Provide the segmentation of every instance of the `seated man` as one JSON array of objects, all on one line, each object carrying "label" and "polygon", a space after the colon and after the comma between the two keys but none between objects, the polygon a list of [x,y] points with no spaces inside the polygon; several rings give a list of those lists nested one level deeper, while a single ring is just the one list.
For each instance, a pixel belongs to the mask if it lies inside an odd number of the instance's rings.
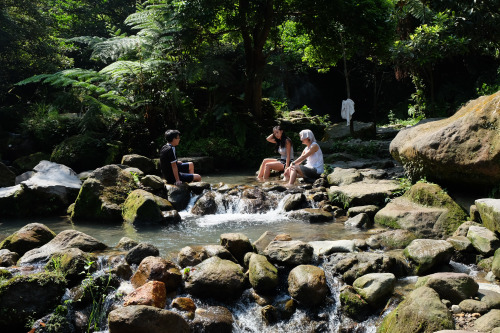
[{"label": "seated man", "polygon": [[201,176],[194,173],[194,164],[191,162],[183,163],[177,159],[175,148],[180,142],[180,132],[177,130],[166,130],[165,135],[167,142],[161,149],[160,154],[160,166],[163,176],[167,181],[168,184],[180,185],[184,182],[201,181]]}]

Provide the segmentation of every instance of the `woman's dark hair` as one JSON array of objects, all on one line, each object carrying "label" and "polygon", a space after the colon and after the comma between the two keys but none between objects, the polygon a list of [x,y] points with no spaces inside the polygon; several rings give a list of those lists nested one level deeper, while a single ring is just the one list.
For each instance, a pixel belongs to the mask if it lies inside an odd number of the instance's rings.
[{"label": "woman's dark hair", "polygon": [[277,130],[279,131],[283,131],[281,137],[281,139],[276,138],[273,133],[274,138],[276,142],[276,148],[277,152],[280,147],[282,148],[286,147],[286,143],[288,139],[291,143],[291,139],[288,137],[287,137],[285,133],[282,129],[280,125],[278,125],[273,128],[273,132]]},{"label": "woman's dark hair", "polygon": [[177,130],[170,129],[165,132],[165,138],[167,142],[171,142],[180,135],[180,132]]}]

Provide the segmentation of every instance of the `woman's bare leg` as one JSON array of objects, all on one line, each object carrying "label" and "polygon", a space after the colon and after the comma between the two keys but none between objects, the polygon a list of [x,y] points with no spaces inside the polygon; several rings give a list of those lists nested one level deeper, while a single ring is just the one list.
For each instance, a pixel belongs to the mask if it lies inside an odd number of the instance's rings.
[{"label": "woman's bare leg", "polygon": [[297,177],[303,177],[303,174],[300,168],[296,166],[297,167],[294,167],[290,173],[290,178],[288,184],[292,185],[294,184]]},{"label": "woman's bare leg", "polygon": [[265,158],[267,159],[264,159],[260,167],[259,172],[257,177],[259,178],[263,178],[264,177],[265,167],[266,164],[271,162],[275,162],[278,160],[270,158]]},{"label": "woman's bare leg", "polygon": [[264,177],[262,178],[266,179],[270,177],[271,170],[282,171],[284,170],[284,166],[281,162],[278,161],[274,162],[267,162],[264,168]]}]

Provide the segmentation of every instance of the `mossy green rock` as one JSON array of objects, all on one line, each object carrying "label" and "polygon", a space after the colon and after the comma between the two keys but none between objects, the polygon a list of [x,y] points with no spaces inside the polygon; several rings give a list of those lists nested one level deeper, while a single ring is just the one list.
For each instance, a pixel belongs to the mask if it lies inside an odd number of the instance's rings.
[{"label": "mossy green rock", "polygon": [[418,279],[415,287],[425,286],[433,289],[439,294],[442,299],[446,299],[452,302],[452,304],[458,304],[464,300],[475,296],[479,288],[479,286],[472,277],[464,273],[446,272],[441,272],[425,276]]},{"label": "mossy green rock", "polygon": [[75,171],[79,172],[87,170],[91,170],[104,165],[106,160],[108,147],[104,141],[94,137],[90,134],[80,134],[68,138],[54,148],[52,152],[50,160],[70,167]]},{"label": "mossy green rock", "polygon": [[278,284],[278,271],[276,267],[269,262],[265,256],[257,254],[252,254],[249,263],[249,279],[250,283],[256,292],[266,294],[275,291]]},{"label": "mossy green rock", "polygon": [[500,199],[480,199],[475,201],[476,206],[484,226],[492,231],[496,232],[500,232]]},{"label": "mossy green rock", "polygon": [[375,223],[397,229],[404,229],[409,230],[423,237],[440,237],[450,235],[467,219],[467,214],[447,193],[443,191],[439,185],[427,183],[417,183],[410,188],[401,198],[398,198],[389,204],[375,215]]},{"label": "mossy green rock", "polygon": [[442,302],[437,292],[428,287],[420,287],[409,293],[405,300],[400,303],[396,309],[395,309],[386,316],[379,327],[376,333],[395,333],[408,332],[431,333],[441,330],[454,329],[454,321],[451,313]]},{"label": "mossy green rock", "polygon": [[122,221],[122,206],[131,191],[137,189],[137,185],[134,181],[133,176],[128,172],[116,165],[107,165],[107,166],[94,170],[90,176],[83,183],[73,208],[71,219],[75,221],[80,220],[94,220],[117,221]]},{"label": "mossy green rock", "polygon": [[165,199],[161,198],[141,189],[138,189],[131,192],[123,204],[122,215],[125,221],[134,224],[157,223],[164,222],[164,219],[161,207],[168,208],[162,210],[169,210],[173,209],[172,205]]},{"label": "mossy green rock", "polygon": [[340,293],[340,299],[342,312],[351,318],[358,320],[363,320],[368,314],[371,308],[367,302],[350,286],[346,286]]},{"label": "mossy green rock", "polygon": [[[97,268],[97,259],[96,257],[77,248],[69,248],[55,253],[51,256],[51,260],[47,263],[46,268],[53,271],[62,273],[70,285],[74,285],[82,280],[86,277],[86,273],[93,273]],[[93,263],[92,265],[88,265],[88,263]]]},{"label": "mossy green rock", "polygon": [[39,318],[51,312],[59,303],[66,289],[66,281],[61,274],[51,273],[40,273],[31,275],[14,277],[0,285],[0,325],[2,328],[2,332],[25,332],[27,322],[33,318]]},{"label": "mossy green rock", "polygon": [[403,253],[406,257],[412,261],[414,273],[418,275],[422,275],[442,264],[448,264],[452,256],[454,249],[451,244],[443,240],[415,239],[405,249]]},{"label": "mossy green rock", "polygon": [[499,278],[500,278],[500,248],[495,251],[495,253],[492,262],[491,270],[496,277]]},{"label": "mossy green rock", "polygon": [[38,223],[30,223],[6,238],[0,244],[0,249],[7,249],[13,252],[17,253],[21,256],[25,254],[28,251],[35,248],[43,246],[54,238],[56,234],[46,226],[42,224]]}]

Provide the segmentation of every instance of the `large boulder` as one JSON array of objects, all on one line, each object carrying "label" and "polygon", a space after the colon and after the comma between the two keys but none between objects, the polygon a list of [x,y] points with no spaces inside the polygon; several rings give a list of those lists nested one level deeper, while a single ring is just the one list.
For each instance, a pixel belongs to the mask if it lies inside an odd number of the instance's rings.
[{"label": "large boulder", "polygon": [[314,208],[306,208],[298,210],[288,213],[288,217],[304,221],[311,223],[334,222],[334,215],[331,213],[322,209]]},{"label": "large boulder", "polygon": [[0,324],[2,328],[2,332],[26,332],[26,325],[34,318],[39,318],[51,312],[58,305],[66,290],[66,282],[62,275],[57,273],[39,273],[30,275],[20,275],[13,278],[4,283],[0,288]]},{"label": "large boulder", "polygon": [[165,221],[162,211],[164,210],[168,211],[173,210],[173,205],[165,199],[141,189],[138,189],[131,192],[123,204],[122,213],[123,219],[127,222],[134,224],[157,224],[164,223]]},{"label": "large boulder", "polygon": [[326,281],[325,272],[319,267],[311,265],[299,265],[290,271],[288,278],[288,291],[290,295],[301,304],[308,306],[316,306],[323,303],[329,291]]},{"label": "large boulder", "polygon": [[324,264],[326,270],[331,271],[335,274],[341,275],[343,280],[348,284],[352,284],[357,278],[370,273],[391,273],[398,277],[406,275],[408,268],[403,258],[385,253],[361,252],[359,253],[341,253],[335,254],[330,257],[328,262]]},{"label": "large boulder", "polygon": [[377,331],[379,333],[394,333],[409,332],[432,333],[436,331],[448,329],[454,330],[454,323],[452,314],[441,300],[437,292],[428,287],[420,287],[408,294],[404,301],[399,304],[397,308],[390,312],[383,320]]},{"label": "large boulder", "polygon": [[344,185],[348,185],[362,180],[363,176],[358,170],[353,168],[349,169],[345,169],[337,167],[334,171],[327,176],[328,184],[338,186]]},{"label": "large boulder", "polygon": [[134,264],[139,265],[145,258],[150,256],[154,257],[159,256],[159,249],[155,246],[151,244],[147,243],[139,243],[139,244],[130,249],[125,256],[125,259],[128,264]]},{"label": "large boulder", "polygon": [[65,212],[68,206],[75,200],[82,184],[76,173],[67,166],[47,161],[42,161],[34,168],[34,172],[31,177],[17,185],[0,189],[0,215],[5,216],[29,216],[52,215]]},{"label": "large boulder", "polygon": [[196,215],[205,215],[214,214],[217,212],[218,208],[218,204],[216,200],[216,196],[215,192],[211,191],[208,191],[201,195],[195,203],[192,209],[191,210],[192,213]]},{"label": "large boulder", "polygon": [[61,232],[49,242],[42,246],[28,251],[20,258],[19,263],[20,264],[46,263],[53,254],[72,248],[76,248],[86,252],[100,251],[105,249],[107,246],[103,243],[92,237],[86,234],[76,230],[66,230]]},{"label": "large boulder", "polygon": [[381,205],[385,204],[387,198],[392,197],[393,193],[399,189],[399,185],[397,181],[389,180],[365,180],[363,181],[341,186],[332,186],[327,190],[329,199],[334,205],[346,207],[369,205],[373,204],[376,205]]},{"label": "large boulder", "polygon": [[266,294],[275,291],[278,284],[278,271],[275,266],[270,263],[265,256],[257,254],[252,254],[249,263],[249,280],[251,285],[256,292]]},{"label": "large boulder", "polygon": [[421,183],[417,183],[410,188],[403,196],[393,200],[382,209],[375,216],[375,223],[393,228],[409,230],[421,237],[440,237],[452,234],[467,218],[466,212],[445,192],[437,184]]},{"label": "large boulder", "polygon": [[414,179],[424,178],[433,181],[455,185],[464,184],[475,186],[491,186],[500,182],[500,142],[498,132],[500,125],[500,120],[498,116],[500,91],[492,95],[480,97],[468,103],[449,118],[437,120],[431,119],[421,122],[414,126],[400,131],[390,145],[390,151],[393,157],[404,166],[407,173]]},{"label": "large boulder", "polygon": [[230,299],[234,299],[240,296],[245,286],[245,276],[240,266],[231,261],[218,258],[219,257],[211,257],[191,269],[185,283],[185,287],[186,291],[193,295],[200,297],[211,297],[224,300]]},{"label": "large boulder", "polygon": [[443,240],[415,239],[404,249],[404,255],[412,262],[414,273],[418,275],[423,275],[439,266],[439,265],[448,264],[450,260],[454,250],[453,246],[449,243]]},{"label": "large boulder", "polygon": [[137,188],[137,186],[131,173],[126,171],[118,165],[108,165],[101,168],[94,170],[89,177],[85,180],[75,201],[71,215],[72,221],[85,220],[122,221],[122,207],[129,193]]},{"label": "large boulder", "polygon": [[479,199],[474,201],[482,221],[483,225],[492,231],[500,233],[500,199]]},{"label": "large boulder", "polygon": [[439,294],[441,298],[449,300],[454,304],[458,304],[462,301],[471,297],[475,296],[479,288],[479,286],[472,277],[464,273],[443,272],[445,273],[435,273],[427,276],[421,277],[417,280],[416,287],[425,286],[432,288]]},{"label": "large boulder", "polygon": [[145,305],[132,305],[124,307],[118,308],[110,312],[108,317],[109,333],[189,333],[190,329],[188,324],[182,316],[172,311],[167,310]]},{"label": "large boulder", "polygon": [[491,270],[496,277],[500,279],[500,248],[498,248],[495,252],[492,263],[492,267]]},{"label": "large boulder", "polygon": [[181,211],[185,209],[189,203],[191,197],[190,188],[188,184],[184,183],[178,186],[172,185],[166,185],[167,197],[169,202],[171,202],[173,206],[177,211]]},{"label": "large boulder", "polygon": [[3,240],[0,244],[0,249],[7,249],[13,252],[17,253],[21,256],[25,254],[27,251],[43,246],[54,238],[56,234],[46,226],[40,223],[31,223],[26,225],[19,230],[14,233]]},{"label": "large boulder", "polygon": [[333,253],[344,252],[353,252],[357,249],[353,240],[337,240],[335,241],[312,241],[307,243],[313,247],[314,255],[319,256],[325,256],[329,255]]},{"label": "large boulder", "polygon": [[403,229],[397,229],[393,230],[389,230],[369,237],[366,242],[369,246],[373,248],[377,248],[382,247],[386,249],[400,249],[404,248],[410,244],[413,240],[417,238],[413,232]]},{"label": "large boulder", "polygon": [[298,240],[294,241],[293,240],[289,241],[272,241],[266,248],[263,253],[272,263],[280,265],[290,266],[294,266],[304,264],[308,264],[312,261],[313,255],[313,247],[308,244]]},{"label": "large boulder", "polygon": [[85,271],[87,270],[91,272],[95,271],[97,265],[93,264],[89,265],[90,262],[95,263],[98,258],[77,248],[67,248],[52,254],[50,260],[45,267],[47,269],[63,273],[70,287],[75,285],[82,281],[85,277]]}]

